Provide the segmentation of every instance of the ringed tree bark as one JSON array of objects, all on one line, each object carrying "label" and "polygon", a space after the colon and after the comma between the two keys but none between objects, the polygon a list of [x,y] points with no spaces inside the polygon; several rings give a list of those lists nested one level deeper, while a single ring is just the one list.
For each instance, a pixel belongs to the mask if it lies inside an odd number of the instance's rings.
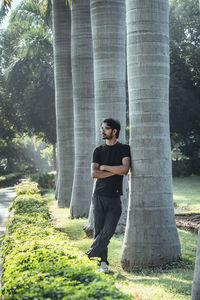
[{"label": "ringed tree bark", "polygon": [[198,237],[198,244],[196,256],[195,268],[194,272],[194,276],[192,288],[192,295],[191,300],[199,300],[200,298],[200,228],[199,226]]},{"label": "ringed tree bark", "polygon": [[[95,98],[95,109],[96,139],[96,145],[103,143],[100,134],[99,127],[101,122],[106,118],[111,118],[118,119],[121,124],[121,130],[119,140],[125,144],[126,113],[126,87],[125,62],[126,58],[125,47],[125,38],[126,34],[125,19],[125,0],[91,0],[91,19],[93,44],[94,64],[94,76]],[[126,219],[126,213],[128,194],[128,180],[125,175],[123,189],[125,194],[121,197],[122,205],[122,214],[116,232],[123,232],[125,227]],[[87,225],[84,228],[85,232],[90,236],[94,226],[93,219],[93,213],[91,207]]]},{"label": "ringed tree bark", "polygon": [[71,36],[71,14],[70,9],[63,0],[52,0],[53,26],[53,35],[54,57],[54,68],[55,90],[56,121],[57,141],[57,156],[58,162],[57,166],[58,174],[56,192],[59,207],[69,207],[71,198],[74,167],[74,133],[73,125],[74,121],[73,112],[72,84],[71,69],[71,48],[70,44]]},{"label": "ringed tree bark", "polygon": [[141,269],[143,267],[164,265],[173,261],[177,261],[180,257],[180,244],[175,221],[173,201],[172,184],[171,155],[169,132],[169,105],[168,101],[169,81],[169,57],[168,0],[127,0],[127,53],[129,100],[130,126],[130,141],[132,160],[132,171],[130,183],[130,197],[122,258],[121,261],[123,269],[130,271]]},{"label": "ringed tree bark", "polygon": [[93,67],[93,59],[90,14],[90,0],[72,0],[72,46],[71,50],[72,56],[72,67],[74,110],[74,127],[75,149],[75,164],[73,188],[70,209],[71,218],[88,217],[92,190],[92,181],[90,169],[92,152],[95,145],[95,131],[94,108],[94,90]]}]

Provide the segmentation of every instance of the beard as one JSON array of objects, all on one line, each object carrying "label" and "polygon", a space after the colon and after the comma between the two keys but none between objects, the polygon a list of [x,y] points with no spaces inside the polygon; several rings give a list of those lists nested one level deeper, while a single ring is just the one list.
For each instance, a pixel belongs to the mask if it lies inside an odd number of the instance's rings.
[{"label": "beard", "polygon": [[108,135],[104,134],[103,136],[102,134],[102,139],[104,140],[108,139],[106,140],[111,140],[112,138],[112,134]]}]

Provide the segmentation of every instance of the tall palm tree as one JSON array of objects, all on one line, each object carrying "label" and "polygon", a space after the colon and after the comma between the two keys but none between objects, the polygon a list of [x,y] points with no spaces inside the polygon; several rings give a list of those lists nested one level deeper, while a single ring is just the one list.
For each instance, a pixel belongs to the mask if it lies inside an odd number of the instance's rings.
[{"label": "tall palm tree", "polygon": [[141,267],[162,265],[173,261],[177,261],[180,257],[180,244],[175,221],[173,204],[172,181],[171,158],[170,150],[168,94],[169,86],[169,44],[168,21],[168,0],[127,0],[127,57],[128,73],[130,124],[130,142],[132,158],[131,190],[127,224],[123,248],[122,263],[123,268],[129,271],[143,268]]},{"label": "tall palm tree", "polygon": [[[45,25],[45,19],[42,11],[45,7],[32,0],[28,0],[19,5],[12,12],[6,29],[2,30],[1,37],[0,53],[2,66],[1,69],[5,76],[6,73],[6,88],[9,99],[12,103],[13,115],[13,123],[18,132],[25,133],[30,135],[43,133],[43,138],[50,143],[55,143],[56,136],[55,123],[55,107],[54,94],[53,71],[53,57],[52,36],[51,29]],[[36,107],[35,103],[35,99],[38,99]]]},{"label": "tall palm tree", "polygon": [[54,68],[55,90],[56,118],[57,142],[58,171],[57,190],[58,207],[69,207],[71,198],[73,180],[74,164],[74,127],[73,104],[72,87],[71,64],[71,13],[70,8],[66,5],[64,0],[53,0],[52,12],[53,14],[53,34],[54,56]]},{"label": "tall palm tree", "polygon": [[[120,135],[120,140],[125,141],[125,113],[126,109],[125,102],[126,98],[125,87],[125,14],[125,5],[124,0],[93,0],[91,3],[91,18],[93,42],[94,64],[95,103],[95,110],[96,132],[98,132],[100,123],[102,120],[108,117],[118,118],[121,122],[122,127]],[[97,137],[97,145],[101,140],[100,133]]]},{"label": "tall palm tree", "polygon": [[194,276],[192,290],[192,295],[191,300],[196,300],[200,299],[200,228],[199,226],[198,237],[198,244],[196,256],[195,268],[194,272]]},{"label": "tall palm tree", "polygon": [[[125,22],[125,0],[91,0],[91,18],[93,42],[94,64],[94,75],[95,97],[95,112],[96,132],[98,133],[100,123],[106,118],[111,117],[120,120],[122,127],[120,134],[120,141],[125,142],[126,111],[125,66],[125,37],[126,33]],[[121,232],[124,230],[126,221],[126,212],[128,193],[128,181],[126,176],[124,183],[124,194],[121,198],[123,208],[121,217],[116,231]],[[88,222],[84,229],[89,235],[93,227],[93,222],[92,209],[91,207]],[[96,145],[102,143],[100,134],[97,134],[96,141]]]},{"label": "tall palm tree", "polygon": [[87,217],[89,212],[90,201],[92,190],[92,179],[90,173],[91,156],[95,145],[95,132],[94,109],[94,96],[93,63],[92,40],[91,34],[90,13],[90,0],[74,0],[72,3],[72,66],[73,90],[74,108],[74,130],[75,152],[75,164],[73,188],[70,209],[70,214],[72,218]]}]

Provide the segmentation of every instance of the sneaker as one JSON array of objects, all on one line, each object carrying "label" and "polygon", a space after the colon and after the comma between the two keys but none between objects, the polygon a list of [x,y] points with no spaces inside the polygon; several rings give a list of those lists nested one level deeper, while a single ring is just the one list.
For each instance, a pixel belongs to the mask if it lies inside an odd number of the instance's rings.
[{"label": "sneaker", "polygon": [[99,270],[99,272],[104,272],[102,273],[108,274],[109,273],[108,266],[106,263],[107,262],[101,262]]}]

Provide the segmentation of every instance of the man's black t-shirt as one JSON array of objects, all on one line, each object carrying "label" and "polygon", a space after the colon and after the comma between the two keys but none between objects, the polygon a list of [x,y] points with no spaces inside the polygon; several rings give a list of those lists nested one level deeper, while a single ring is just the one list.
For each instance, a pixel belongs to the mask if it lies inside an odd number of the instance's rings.
[{"label": "man's black t-shirt", "polygon": [[[105,165],[116,166],[122,165],[122,159],[125,157],[130,157],[130,149],[129,145],[123,144],[117,142],[115,145],[111,146],[104,144],[96,148],[93,153],[93,163],[97,163],[101,165]],[[99,195],[116,197],[122,195],[122,184],[123,176],[121,175],[113,175],[113,176],[105,178],[98,178],[96,182],[96,185],[94,193]]]}]

